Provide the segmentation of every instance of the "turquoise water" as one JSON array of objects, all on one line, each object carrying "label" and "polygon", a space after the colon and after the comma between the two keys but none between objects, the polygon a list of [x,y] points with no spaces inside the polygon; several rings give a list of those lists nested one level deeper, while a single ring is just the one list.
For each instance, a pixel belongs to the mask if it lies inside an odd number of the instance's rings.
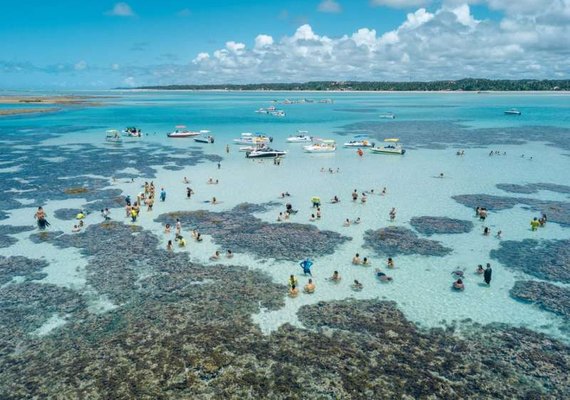
[{"label": "turquoise water", "polygon": [[[419,136],[430,137],[434,121],[443,126],[462,125],[467,132],[488,129],[519,129],[538,126],[536,133],[556,128],[570,128],[570,103],[566,94],[493,94],[455,93],[433,94],[405,93],[237,93],[105,92],[105,103],[96,107],[68,109],[56,114],[0,119],[1,132],[18,132],[36,144],[4,143],[3,148],[17,157],[33,145],[56,146],[70,150],[76,144],[92,144],[105,153],[117,148],[126,159],[132,149],[169,146],[168,153],[184,159],[195,148],[223,158],[220,170],[215,161],[202,160],[199,164],[176,171],[168,170],[169,163],[134,164],[114,172],[138,175],[135,180],[102,176],[111,187],[135,197],[144,182],[152,180],[169,193],[166,203],[157,202],[151,214],[143,210],[137,224],[159,235],[163,248],[174,235],[165,235],[161,224],[153,220],[162,213],[184,210],[226,211],[243,202],[258,203],[281,201],[279,194],[286,191],[292,195],[288,200],[300,211],[291,220],[352,237],[331,255],[314,257],[313,277],[317,286],[316,294],[286,299],[284,309],[255,313],[254,320],[267,334],[287,322],[299,325],[296,314],[301,305],[352,297],[360,299],[376,298],[394,300],[409,319],[429,328],[467,319],[483,324],[499,322],[524,327],[569,340],[566,319],[515,299],[508,295],[516,280],[537,279],[509,269],[489,257],[489,251],[499,248],[501,240],[548,239],[570,239],[568,226],[550,223],[536,234],[529,229],[529,220],[538,213],[520,206],[492,213],[486,224],[495,233],[502,229],[503,238],[482,236],[483,224],[474,218],[474,211],[450,198],[462,194],[487,194],[521,197],[495,188],[498,183],[524,184],[545,182],[568,185],[569,149],[545,144],[542,139],[524,143],[466,146],[451,141],[445,149],[419,147],[411,141],[403,144],[411,148],[405,156],[357,155],[355,149],[338,148],[335,154],[305,154],[300,144],[286,144],[285,139],[298,130],[308,130],[311,135],[337,140],[340,145],[356,132],[350,124],[369,122],[380,124],[380,137],[399,136],[400,125],[413,126]],[[410,227],[409,220],[418,216],[442,216],[473,221],[474,229],[466,234],[442,234],[429,237],[454,250],[445,257],[411,255],[397,256],[392,284],[382,285],[373,277],[376,266],[384,269],[386,259],[363,247],[365,231],[390,226]],[[79,292],[88,292],[91,311],[104,313],[118,307],[86,284],[85,266],[88,259],[75,248],[60,249],[48,243],[34,243],[29,239],[30,231],[11,235],[19,241],[0,250],[2,256],[20,255],[48,260],[41,282],[57,284]],[[186,249],[192,259],[214,269],[216,264],[241,265],[270,274],[275,282],[285,284],[289,275],[300,272],[297,262],[262,259],[234,247],[235,258],[212,262],[208,258],[217,250],[226,251],[207,236],[201,244],[190,242]],[[242,133],[259,131],[274,137],[272,147],[289,151],[279,167],[270,160],[250,161],[230,142]],[[3,210],[9,215],[0,224],[19,226],[33,224],[34,194],[15,190],[11,196],[21,205]],[[47,200],[44,204],[53,229],[69,233],[75,221],[56,219],[52,212],[64,208],[80,208],[88,201],[77,198]],[[201,145],[187,139],[168,139],[165,134],[181,123],[192,129],[209,129],[216,138],[214,145]],[[277,106],[287,112],[285,119],[256,114],[253,110],[270,105],[271,99],[334,99],[332,104],[312,103]],[[114,146],[104,142],[105,129],[120,129],[133,124],[149,135]],[[44,159],[66,167],[70,187],[76,178],[74,155],[46,154]],[[493,263],[493,281],[490,287],[479,286],[481,279],[473,273],[476,265]],[[466,291],[459,293],[450,290],[452,270],[465,269]],[[380,192],[386,186],[387,195],[370,195],[366,205],[349,201],[352,190]],[[309,222],[312,196],[322,197],[322,219],[316,222]],[[525,197],[547,200],[568,201],[568,194],[543,191]],[[372,267],[355,266],[350,263],[355,252],[372,259]],[[66,323],[53,316],[39,332],[46,334]],[[256,215],[264,220],[274,223],[282,205]],[[18,162],[0,166],[0,174],[18,173]],[[129,223],[120,207],[112,208],[113,219]],[[348,284],[356,278],[365,285],[361,292],[353,292]],[[386,111],[397,114],[396,121],[383,121],[377,117]],[[326,280],[337,269],[343,277],[340,285]],[[38,132],[58,131],[63,126],[68,131],[46,139]],[[85,219],[86,225],[100,223],[101,217],[95,212]],[[505,116],[503,110],[518,107],[523,116]],[[360,225],[343,227],[344,219],[363,219]],[[399,210],[395,222],[389,222],[388,213],[393,206]],[[191,186],[195,193],[191,201],[186,199],[185,186]],[[143,166],[156,169],[156,178],[145,175]],[[336,194],[343,200],[334,206],[327,201]],[[204,202],[214,196],[222,202],[216,206]],[[506,152],[506,156],[488,156],[490,150]],[[466,148],[464,157],[455,156],[456,148]],[[321,168],[339,169],[338,173],[321,172]],[[218,185],[207,184],[209,177],[220,180]],[[190,185],[183,184],[183,177],[190,178]],[[98,159],[93,157],[94,171]],[[302,285],[307,278],[299,276]]]}]

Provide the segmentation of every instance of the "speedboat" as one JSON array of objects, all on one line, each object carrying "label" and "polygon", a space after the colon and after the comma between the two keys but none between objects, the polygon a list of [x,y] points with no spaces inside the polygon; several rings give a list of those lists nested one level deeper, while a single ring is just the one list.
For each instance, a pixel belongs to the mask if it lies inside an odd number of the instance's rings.
[{"label": "speedboat", "polygon": [[317,153],[331,153],[336,151],[336,142],[333,140],[324,140],[320,139],[309,146],[304,146],[304,152]]},{"label": "speedboat", "polygon": [[246,152],[246,158],[259,158],[278,157],[286,155],[288,153],[285,151],[283,151],[272,149],[268,147],[264,147],[262,148],[258,148],[252,151]]},{"label": "speedboat", "polygon": [[273,110],[275,111],[270,111],[270,114],[274,116],[280,117],[284,117],[286,116],[285,111],[281,110]]},{"label": "speedboat", "polygon": [[194,140],[195,142],[202,143],[213,144],[214,142],[214,137],[210,135],[206,135],[208,136],[203,136],[195,137]]},{"label": "speedboat", "polygon": [[191,137],[198,136],[202,133],[201,132],[191,131],[186,128],[187,127],[183,125],[179,125],[175,127],[175,131],[171,132],[166,135],[170,138],[186,138]]},{"label": "speedboat", "polygon": [[234,144],[243,145],[251,145],[266,144],[272,142],[273,138],[260,133],[252,134],[254,133],[242,133],[240,138],[233,140]]},{"label": "speedboat", "polygon": [[297,131],[297,134],[293,136],[294,135],[290,136],[285,140],[289,143],[299,143],[312,142],[312,137],[308,135],[308,131]]},{"label": "speedboat", "polygon": [[348,142],[344,143],[344,147],[359,147],[357,148],[364,147],[374,147],[375,144],[369,141],[367,136],[356,136],[353,138],[355,139]]},{"label": "speedboat", "polygon": [[135,127],[126,127],[122,132],[124,136],[133,137],[142,137],[142,130]]},{"label": "speedboat", "polygon": [[521,115],[521,112],[518,110],[514,108],[512,108],[512,109],[504,111],[504,114],[509,115]]},{"label": "speedboat", "polygon": [[106,141],[111,142],[120,142],[121,140],[121,138],[119,134],[119,131],[115,130],[107,130],[106,133]]},{"label": "speedboat", "polygon": [[379,115],[379,118],[384,119],[395,119],[396,117],[394,113],[390,112],[386,113],[384,113]]},{"label": "speedboat", "polygon": [[390,138],[388,139],[384,139],[385,145],[383,146],[375,146],[370,148],[370,152],[381,154],[390,154],[403,155],[406,151],[399,142],[399,139],[395,138]]}]

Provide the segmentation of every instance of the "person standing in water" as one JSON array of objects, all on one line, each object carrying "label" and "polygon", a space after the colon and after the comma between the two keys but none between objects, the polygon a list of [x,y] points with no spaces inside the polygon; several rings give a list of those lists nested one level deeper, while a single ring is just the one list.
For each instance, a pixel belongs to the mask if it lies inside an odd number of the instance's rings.
[{"label": "person standing in water", "polygon": [[492,276],[492,269],[490,263],[487,263],[486,268],[484,272],[484,280],[487,285],[490,285],[491,280]]},{"label": "person standing in water", "polygon": [[160,196],[160,200],[163,202],[165,201],[166,197],[166,192],[164,188],[161,188]]},{"label": "person standing in water", "polygon": [[396,217],[396,209],[394,208],[393,207],[389,214],[390,221],[394,221]]}]

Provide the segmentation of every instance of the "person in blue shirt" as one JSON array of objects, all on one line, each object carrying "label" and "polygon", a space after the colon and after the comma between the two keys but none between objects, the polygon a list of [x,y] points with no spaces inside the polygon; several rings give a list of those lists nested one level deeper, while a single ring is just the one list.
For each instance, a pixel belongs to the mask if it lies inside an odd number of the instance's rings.
[{"label": "person in blue shirt", "polygon": [[306,258],[305,260],[301,261],[299,265],[300,265],[303,270],[303,273],[306,275],[312,276],[311,271],[310,269],[313,264],[313,262],[309,259],[311,258]]}]

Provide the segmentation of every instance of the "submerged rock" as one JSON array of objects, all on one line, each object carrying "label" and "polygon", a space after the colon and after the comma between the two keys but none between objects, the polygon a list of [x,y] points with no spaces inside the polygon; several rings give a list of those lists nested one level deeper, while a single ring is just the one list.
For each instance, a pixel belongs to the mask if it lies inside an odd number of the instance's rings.
[{"label": "submerged rock", "polygon": [[9,247],[13,244],[17,242],[16,238],[10,236],[8,235],[13,235],[19,233],[33,230],[35,226],[18,226],[4,225],[0,225],[0,248]]},{"label": "submerged rock", "polygon": [[333,253],[336,247],[350,239],[335,232],[320,230],[313,225],[293,223],[267,223],[252,215],[252,213],[264,211],[268,205],[254,205],[246,203],[237,206],[233,209],[225,212],[211,212],[202,210],[185,212],[175,212],[163,214],[156,219],[157,222],[174,224],[178,218],[186,229],[198,229],[200,233],[210,235],[218,245],[236,252],[247,252],[252,253],[259,257],[287,260],[298,260],[308,256],[315,257]]},{"label": "submerged rock", "polygon": [[501,190],[512,193],[531,194],[538,193],[539,190],[550,191],[565,194],[570,194],[570,186],[548,183],[532,183],[530,184],[521,185],[517,184],[497,184],[496,187]]},{"label": "submerged rock", "polygon": [[423,216],[421,217],[414,217],[410,220],[410,224],[420,233],[429,236],[436,234],[457,234],[470,232],[473,228],[473,223],[470,221],[448,218],[449,217],[435,217]]},{"label": "submerged rock", "polygon": [[364,235],[365,247],[372,248],[378,255],[382,256],[391,257],[399,255],[407,255],[416,254],[430,256],[437,256],[441,257],[451,253],[452,249],[443,246],[437,241],[420,238],[412,230],[402,227],[388,227],[375,230],[367,230]]},{"label": "submerged rock", "polygon": [[522,241],[501,241],[499,248],[491,251],[490,256],[509,268],[519,270],[542,279],[570,283],[570,240],[540,240],[526,239]]},{"label": "submerged rock", "polygon": [[517,281],[514,286],[510,291],[511,296],[517,299],[534,303],[544,310],[559,314],[570,319],[570,289],[551,284],[546,282],[534,281]]},{"label": "submerged rock", "polygon": [[8,257],[0,256],[0,286],[10,282],[14,277],[23,277],[24,281],[35,280],[40,280],[48,275],[40,271],[49,265],[45,260],[32,259],[21,256],[12,256]]}]

